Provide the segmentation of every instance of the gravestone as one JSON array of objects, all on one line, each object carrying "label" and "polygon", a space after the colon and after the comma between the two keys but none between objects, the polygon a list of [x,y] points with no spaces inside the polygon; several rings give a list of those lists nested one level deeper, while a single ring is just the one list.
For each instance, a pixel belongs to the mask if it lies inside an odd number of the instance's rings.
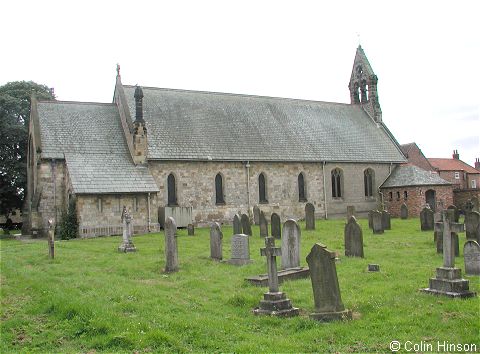
[{"label": "gravestone", "polygon": [[261,211],[260,214],[260,226],[259,224],[260,232],[260,236],[263,237],[267,237],[268,235],[268,222],[263,211]]},{"label": "gravestone", "polygon": [[348,221],[349,220],[351,216],[355,216],[355,206],[353,206],[349,205],[348,207],[347,205],[347,223]]},{"label": "gravestone", "polygon": [[472,199],[468,199],[465,203],[465,207],[464,208],[466,213],[469,212],[474,211],[474,206],[471,200]]},{"label": "gravestone", "polygon": [[301,233],[300,228],[295,220],[289,219],[283,224],[282,239],[282,244],[281,249],[282,257],[281,268],[284,269],[299,267],[300,265],[300,241]]},{"label": "gravestone", "polygon": [[368,264],[367,269],[370,272],[378,272],[380,271],[380,267],[379,264]]},{"label": "gravestone", "polygon": [[239,214],[235,214],[233,220],[233,234],[241,234],[242,232],[242,227],[241,218]]},{"label": "gravestone", "polygon": [[455,297],[464,298],[476,296],[476,293],[469,290],[469,281],[461,278],[461,269],[455,267],[455,259],[452,241],[452,232],[458,233],[464,231],[464,225],[457,223],[451,223],[446,211],[443,211],[442,222],[435,223],[435,231],[441,231],[443,239],[443,266],[436,269],[436,277],[429,280],[429,288],[421,289],[424,292],[435,295],[442,295],[450,297]]},{"label": "gravestone", "polygon": [[194,236],[194,225],[190,223],[190,224],[187,225],[187,228],[188,236]]},{"label": "gravestone", "polygon": [[345,225],[344,232],[345,252],[345,256],[358,257],[364,258],[363,243],[363,235],[362,230],[360,226],[357,222],[355,217],[351,216],[348,220],[347,224]]},{"label": "gravestone", "polygon": [[391,230],[391,218],[390,214],[387,210],[383,210],[381,214],[382,214],[382,228],[385,230]]},{"label": "gravestone", "polygon": [[464,257],[465,273],[468,275],[480,275],[480,245],[476,241],[472,240],[468,240],[464,246]]},{"label": "gravestone", "polygon": [[126,253],[129,252],[136,252],[136,248],[132,241],[133,227],[132,223],[132,219],[126,207],[124,205],[121,218],[123,226],[122,243],[118,248],[118,251]]},{"label": "gravestone", "polygon": [[373,212],[372,210],[372,223],[373,233],[376,234],[383,234],[384,232],[382,220],[382,213],[378,211],[374,210]]},{"label": "gravestone", "polygon": [[475,196],[471,198],[472,208],[473,206],[472,211],[480,212],[480,205],[478,197]]},{"label": "gravestone", "polygon": [[54,220],[50,219],[48,221],[48,243],[49,257],[52,259],[56,258],[55,257],[55,241],[54,236],[53,221]]},{"label": "gravestone", "polygon": [[408,219],[408,208],[406,204],[404,203],[403,203],[400,208],[400,215],[401,219]]},{"label": "gravestone", "polygon": [[253,213],[254,223],[255,225],[259,225],[260,221],[260,210],[258,206],[256,204],[253,208]]},{"label": "gravestone", "polygon": [[298,316],[300,309],[292,307],[291,301],[286,296],[284,293],[279,291],[279,285],[276,261],[276,257],[281,255],[281,249],[275,246],[275,238],[266,236],[265,241],[265,247],[260,250],[261,256],[265,256],[267,260],[268,283],[269,291],[264,294],[264,299],[260,301],[259,307],[255,308],[253,311],[255,315],[268,315],[286,317]]},{"label": "gravestone", "polygon": [[271,234],[274,238],[279,239],[281,239],[281,221],[279,215],[275,213],[272,213],[271,218]]},{"label": "gravestone", "polygon": [[252,236],[252,231],[250,221],[248,215],[244,214],[242,214],[241,217],[242,231],[243,231],[242,233],[247,235]]},{"label": "gravestone", "polygon": [[313,204],[311,203],[306,203],[305,208],[305,214],[306,230],[314,230],[315,228],[315,208]]},{"label": "gravestone", "polygon": [[178,261],[177,234],[177,228],[175,220],[169,216],[165,222],[165,227],[164,231],[165,235],[165,253],[166,261],[165,272],[177,272],[179,268]]},{"label": "gravestone", "polygon": [[466,232],[466,238],[469,240],[474,240],[478,242],[476,243],[480,243],[480,213],[478,212],[467,212],[465,216],[465,220],[464,220]]},{"label": "gravestone", "polygon": [[213,222],[210,229],[210,258],[214,259],[215,260],[222,260],[223,258],[222,243],[223,245],[223,234],[221,230],[220,224],[217,222]]},{"label": "gravestone", "polygon": [[[434,240],[436,244],[436,249],[437,253],[442,254],[443,252],[443,234],[441,230],[437,229],[434,233]],[[457,233],[453,232],[451,234],[453,247],[455,256],[459,256],[459,238]],[[446,215],[451,223],[455,222],[454,221],[454,211],[451,209],[447,209]],[[435,222],[443,222],[443,213],[435,213]]]},{"label": "gravestone", "polygon": [[373,212],[376,210],[370,210],[368,213],[368,225],[369,229],[373,229]]},{"label": "gravestone", "polygon": [[434,213],[429,207],[425,207],[421,210],[420,214],[421,230],[424,231],[433,230],[434,228]]},{"label": "gravestone", "polygon": [[243,234],[236,234],[232,236],[231,243],[231,259],[227,262],[234,265],[243,265],[251,263],[252,261],[250,258],[249,239],[249,235]]},{"label": "gravestone", "polygon": [[350,310],[346,310],[342,302],[335,264],[335,253],[328,250],[324,245],[316,243],[312,248],[306,259],[309,266],[314,298],[315,308],[315,312],[310,314],[310,318],[320,321],[325,321],[344,320],[353,318]]},{"label": "gravestone", "polygon": [[454,205],[451,205],[446,208],[449,210],[453,210],[454,214],[454,219],[453,221],[458,223],[459,221],[459,212],[458,208]]}]

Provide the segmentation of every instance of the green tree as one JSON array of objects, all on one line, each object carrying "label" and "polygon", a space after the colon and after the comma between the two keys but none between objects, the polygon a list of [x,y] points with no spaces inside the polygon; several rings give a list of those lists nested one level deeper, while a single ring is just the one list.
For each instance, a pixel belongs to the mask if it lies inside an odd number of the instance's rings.
[{"label": "green tree", "polygon": [[27,82],[23,81],[18,81],[14,82],[10,82],[0,87],[0,204],[0,214],[8,215],[14,209],[22,207],[26,186],[27,173],[26,169],[28,138],[28,132],[30,113],[31,97],[33,93],[40,100],[46,100],[55,99],[54,95],[47,86],[38,84],[31,81]]},{"label": "green tree", "polygon": [[75,198],[72,197],[69,202],[68,209],[62,216],[60,224],[60,238],[64,240],[72,239],[77,237],[78,229],[78,223],[76,209],[76,205]]}]

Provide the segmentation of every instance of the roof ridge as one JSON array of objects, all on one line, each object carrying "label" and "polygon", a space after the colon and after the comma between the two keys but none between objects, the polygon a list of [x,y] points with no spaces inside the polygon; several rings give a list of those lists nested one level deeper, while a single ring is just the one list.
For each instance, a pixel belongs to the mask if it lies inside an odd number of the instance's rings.
[{"label": "roof ridge", "polygon": [[72,101],[52,100],[40,100],[36,102],[39,103],[45,103],[54,104],[52,103],[59,104],[72,104],[91,105],[98,105],[115,106],[115,103],[99,102],[94,102],[76,101]]}]

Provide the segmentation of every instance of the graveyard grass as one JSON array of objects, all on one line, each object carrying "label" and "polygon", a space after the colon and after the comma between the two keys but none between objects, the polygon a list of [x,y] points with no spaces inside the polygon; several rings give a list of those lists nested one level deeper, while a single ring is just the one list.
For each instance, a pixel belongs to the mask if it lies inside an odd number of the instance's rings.
[{"label": "graveyard grass", "polygon": [[[250,247],[253,264],[240,267],[209,260],[209,228],[197,228],[194,236],[187,236],[187,229],[178,231],[180,272],[164,275],[164,237],[162,233],[133,237],[137,253],[121,254],[116,251],[121,242],[121,237],[110,237],[56,242],[56,259],[49,260],[46,240],[22,241],[1,237],[1,337],[0,352],[187,352],[192,351],[220,352],[388,352],[391,340],[431,343],[442,342],[480,345],[479,298],[461,300],[433,296],[419,292],[420,288],[428,286],[428,280],[442,264],[442,256],[436,254],[432,231],[421,232],[419,219],[392,219],[392,229],[381,235],[373,235],[365,220],[360,220],[364,235],[364,259],[345,257],[343,243],[344,220],[316,221],[316,230],[305,231],[305,222],[301,223],[302,265],[306,265],[305,258],[315,242],[321,242],[340,254],[337,270],[344,306],[353,311],[354,320],[346,322],[318,323],[307,317],[313,310],[313,294],[309,279],[288,282],[279,286],[302,312],[297,318],[256,317],[252,313],[267,289],[247,285],[245,277],[266,272],[266,259],[260,256],[259,248],[265,246],[258,227],[254,225]],[[231,226],[222,226],[224,259],[230,256]],[[479,277],[463,276],[470,280],[470,289],[479,293]],[[378,273],[366,272],[368,263],[379,263],[382,270]],[[455,264],[463,270],[463,257],[458,257]],[[460,234],[462,256],[465,234]]]}]

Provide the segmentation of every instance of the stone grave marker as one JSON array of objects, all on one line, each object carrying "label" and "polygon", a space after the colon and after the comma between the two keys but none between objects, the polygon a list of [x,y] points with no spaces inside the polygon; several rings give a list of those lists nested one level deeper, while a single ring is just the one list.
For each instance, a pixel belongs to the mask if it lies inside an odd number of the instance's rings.
[{"label": "stone grave marker", "polygon": [[267,237],[268,235],[268,222],[263,211],[261,211],[260,214],[260,223],[259,221],[260,235],[262,237]]},{"label": "stone grave marker", "polygon": [[378,272],[380,271],[380,267],[379,264],[368,264],[368,266],[367,270],[370,272]]},{"label": "stone grave marker", "polygon": [[408,208],[406,204],[404,202],[401,206],[400,211],[400,215],[401,219],[408,219]]},{"label": "stone grave marker", "polygon": [[175,220],[169,216],[165,222],[165,227],[164,231],[165,235],[165,253],[166,261],[165,272],[174,272],[178,271],[179,267],[178,255],[177,240],[177,228]]},{"label": "stone grave marker", "polygon": [[295,220],[289,219],[283,224],[282,239],[282,244],[281,248],[282,256],[281,268],[284,269],[299,267],[300,265],[300,241],[301,233],[300,228]]},{"label": "stone grave marker", "polygon": [[232,236],[231,243],[231,259],[227,262],[234,265],[243,265],[251,263],[252,261],[250,258],[249,239],[249,235],[243,234],[236,234]]},{"label": "stone grave marker", "polygon": [[279,239],[281,239],[281,221],[279,215],[275,213],[272,213],[271,218],[271,234],[274,238]]},{"label": "stone grave marker", "polygon": [[381,214],[382,214],[382,228],[385,230],[391,230],[391,218],[390,214],[387,210],[383,210]]},{"label": "stone grave marker", "polygon": [[348,206],[347,207],[347,223],[348,221],[349,220],[351,216],[355,216],[355,206],[350,205]]},{"label": "stone grave marker", "polygon": [[428,207],[424,207],[420,213],[421,230],[424,231],[433,230],[434,228],[434,212]]},{"label": "stone grave marker", "polygon": [[213,222],[210,229],[210,258],[214,259],[215,260],[222,260],[223,258],[223,253],[222,249],[223,241],[223,234],[221,230],[220,224],[217,222]]},{"label": "stone grave marker", "polygon": [[369,229],[373,229],[373,212],[376,210],[370,210],[368,213],[368,225]]},{"label": "stone grave marker", "polygon": [[238,213],[234,215],[233,222],[233,234],[241,234],[242,232],[242,228],[241,217]]},{"label": "stone grave marker", "polygon": [[345,256],[358,257],[364,258],[363,243],[363,235],[362,230],[360,226],[357,222],[355,217],[351,216],[348,220],[347,224],[345,225],[344,232],[345,252]]},{"label": "stone grave marker", "polygon": [[259,307],[255,308],[253,311],[255,315],[269,315],[285,317],[297,316],[299,313],[299,309],[292,307],[291,301],[286,296],[284,293],[279,291],[279,285],[276,261],[276,257],[281,255],[281,250],[279,247],[275,247],[275,238],[266,236],[265,241],[265,248],[261,248],[261,256],[265,256],[267,260],[268,283],[269,291],[264,294],[264,299],[260,301]]},{"label": "stone grave marker", "polygon": [[187,225],[187,230],[188,236],[194,236],[195,232],[194,229],[195,231],[194,225],[190,223],[190,224]]},{"label": "stone grave marker", "polygon": [[55,257],[55,242],[53,225],[54,221],[53,219],[49,219],[48,222],[48,243],[49,257],[52,259],[56,258]]},{"label": "stone grave marker", "polygon": [[314,230],[315,228],[315,208],[313,204],[311,203],[306,203],[305,208],[305,214],[306,230]]},{"label": "stone grave marker", "polygon": [[476,243],[480,243],[480,213],[478,212],[466,212],[464,223],[465,223],[466,234],[466,238],[469,240],[474,240],[478,242]]},{"label": "stone grave marker", "polygon": [[480,212],[480,203],[478,197],[474,196],[471,198],[471,202],[473,207],[472,211]]},{"label": "stone grave marker", "polygon": [[129,252],[136,252],[136,248],[133,243],[132,239],[133,229],[132,219],[126,207],[124,205],[121,218],[122,220],[123,227],[122,240],[122,244],[118,247],[118,251],[126,253]]},{"label": "stone grave marker", "polygon": [[253,208],[253,213],[254,223],[255,225],[259,225],[260,221],[260,210],[258,206],[256,204]]},{"label": "stone grave marker", "polygon": [[464,257],[465,273],[468,275],[475,275],[480,276],[480,245],[476,241],[472,240],[467,240],[464,246]]},{"label": "stone grave marker", "polygon": [[341,299],[340,290],[337,275],[335,261],[335,253],[327,249],[324,245],[316,243],[312,248],[306,259],[309,266],[315,306],[315,311],[310,314],[310,318],[320,321],[325,321],[344,320],[353,318],[350,310],[346,310]]},{"label": "stone grave marker", "polygon": [[372,223],[373,233],[376,234],[383,234],[384,232],[382,220],[382,213],[378,211],[374,210],[373,212],[372,210]]},{"label": "stone grave marker", "polygon": [[245,234],[251,236],[252,236],[252,231],[250,221],[248,215],[244,214],[242,214],[241,217],[241,221],[243,234]]},{"label": "stone grave marker", "polygon": [[458,208],[455,205],[451,205],[446,208],[449,210],[453,210],[454,215],[454,219],[453,221],[457,223],[459,222],[459,212]]}]

